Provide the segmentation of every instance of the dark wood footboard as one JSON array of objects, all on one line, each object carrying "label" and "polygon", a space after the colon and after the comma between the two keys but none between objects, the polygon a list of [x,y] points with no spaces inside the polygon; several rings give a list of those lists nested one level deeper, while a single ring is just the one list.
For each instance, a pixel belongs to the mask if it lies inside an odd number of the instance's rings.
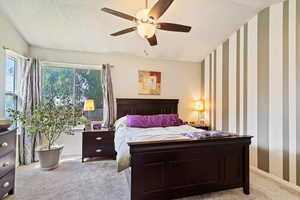
[{"label": "dark wood footboard", "polygon": [[251,142],[251,137],[247,136],[236,136],[236,137],[200,140],[186,140],[178,141],[129,143],[131,156],[131,200],[164,200],[177,198],[210,192],[234,188],[243,187],[244,194],[249,194],[249,146]]}]

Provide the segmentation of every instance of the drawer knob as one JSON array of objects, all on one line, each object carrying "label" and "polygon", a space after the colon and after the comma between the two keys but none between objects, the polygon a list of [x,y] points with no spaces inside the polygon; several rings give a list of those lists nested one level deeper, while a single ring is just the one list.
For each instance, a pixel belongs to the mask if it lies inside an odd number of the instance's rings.
[{"label": "drawer knob", "polygon": [[96,152],[98,153],[102,152],[102,149],[97,149]]},{"label": "drawer knob", "polygon": [[102,140],[102,137],[97,137],[96,140],[98,140],[98,141]]},{"label": "drawer knob", "polygon": [[10,186],[10,183],[9,182],[5,182],[3,185],[4,188],[6,188]]},{"label": "drawer knob", "polygon": [[1,147],[7,147],[8,145],[9,144],[5,142],[1,144]]},{"label": "drawer knob", "polygon": [[4,162],[2,166],[4,167],[8,167],[10,163],[9,162],[5,162],[5,164]]}]

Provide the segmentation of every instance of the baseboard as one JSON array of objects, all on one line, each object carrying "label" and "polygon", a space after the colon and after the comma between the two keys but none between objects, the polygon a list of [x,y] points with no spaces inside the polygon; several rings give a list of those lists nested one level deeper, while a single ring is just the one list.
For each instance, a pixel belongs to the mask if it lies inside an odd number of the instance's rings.
[{"label": "baseboard", "polygon": [[279,184],[283,187],[289,191],[294,192],[295,192],[300,195],[300,187],[294,184],[284,180],[280,178],[257,168],[253,166],[250,166],[250,170],[255,173],[259,175],[263,176],[272,180]]}]

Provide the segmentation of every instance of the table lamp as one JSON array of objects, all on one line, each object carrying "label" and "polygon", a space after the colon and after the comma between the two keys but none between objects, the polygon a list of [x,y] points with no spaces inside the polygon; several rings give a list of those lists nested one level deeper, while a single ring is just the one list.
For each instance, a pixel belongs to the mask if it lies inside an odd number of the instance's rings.
[{"label": "table lamp", "polygon": [[203,100],[197,100],[196,102],[195,100],[194,111],[197,111],[198,115],[198,118],[196,123],[199,124],[204,124],[205,122],[205,121],[202,116],[202,112],[203,114],[205,110],[205,106],[203,105],[205,105]]},{"label": "table lamp", "polygon": [[85,99],[83,111],[86,112],[87,112],[87,117],[89,120],[89,112],[91,112],[95,111],[95,107],[94,100],[92,99],[87,99],[86,101]]}]

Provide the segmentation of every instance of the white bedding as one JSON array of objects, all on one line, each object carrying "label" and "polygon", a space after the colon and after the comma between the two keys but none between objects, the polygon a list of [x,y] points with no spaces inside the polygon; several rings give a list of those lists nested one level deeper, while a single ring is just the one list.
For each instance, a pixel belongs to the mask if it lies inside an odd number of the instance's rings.
[{"label": "white bedding", "polygon": [[169,140],[180,139],[187,139],[187,137],[183,136],[182,137],[182,133],[194,132],[198,132],[202,130],[200,130],[187,125],[169,127],[161,128],[163,127],[153,128],[133,128],[127,127],[127,123],[126,118],[121,118],[115,123],[116,128],[115,135],[115,149],[117,153],[117,163],[119,172],[129,167],[130,165],[130,154],[129,149],[128,142],[153,141]]}]

